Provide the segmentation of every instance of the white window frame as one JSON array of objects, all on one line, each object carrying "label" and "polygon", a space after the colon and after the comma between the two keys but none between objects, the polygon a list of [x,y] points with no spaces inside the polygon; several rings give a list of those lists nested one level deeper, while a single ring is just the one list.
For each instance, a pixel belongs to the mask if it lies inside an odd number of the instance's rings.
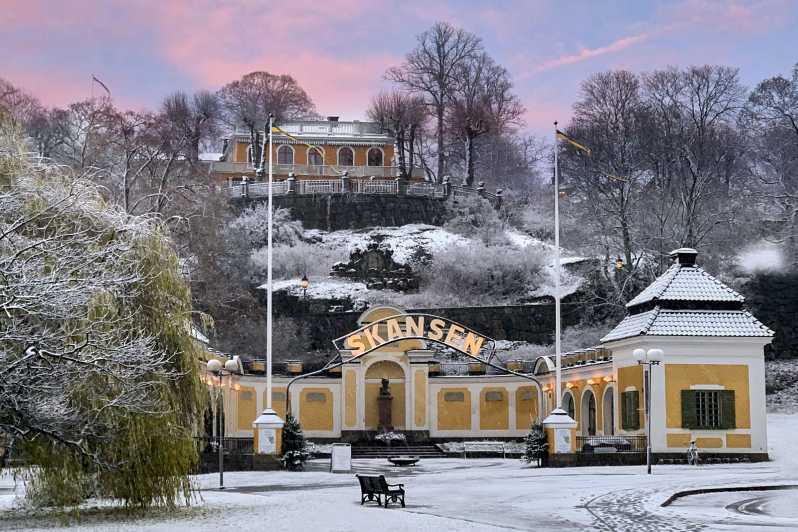
[{"label": "white window frame", "polygon": [[[339,147],[336,153],[337,164],[340,166],[355,166],[355,151],[352,147],[348,146],[342,146],[340,147]],[[340,154],[342,149],[349,149],[352,155],[352,164],[350,165],[345,165],[341,163],[341,159]]]}]

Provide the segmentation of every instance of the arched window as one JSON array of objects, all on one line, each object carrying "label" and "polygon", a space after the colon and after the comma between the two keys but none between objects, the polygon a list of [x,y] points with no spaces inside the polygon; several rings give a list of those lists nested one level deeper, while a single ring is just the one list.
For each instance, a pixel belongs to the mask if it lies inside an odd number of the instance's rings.
[{"label": "arched window", "polygon": [[382,151],[378,148],[372,148],[368,150],[367,161],[368,166],[383,166],[383,155]]},{"label": "arched window", "polygon": [[324,164],[323,160],[323,156],[321,152],[318,148],[308,148],[308,165],[320,166]]},{"label": "arched window", "polygon": [[348,147],[341,147],[338,152],[338,166],[354,166],[354,153],[352,149]]},{"label": "arched window", "polygon": [[289,164],[289,165],[294,163],[294,153],[293,148],[287,145],[283,145],[278,148],[277,154],[278,164]]},{"label": "arched window", "polygon": [[603,431],[604,435],[614,435],[614,400],[613,387],[608,387],[604,393],[603,404]]},{"label": "arched window", "polygon": [[575,406],[573,397],[570,392],[566,392],[563,397],[562,403],[562,407],[567,413],[571,418],[575,420]]},{"label": "arched window", "polygon": [[581,407],[582,417],[581,430],[583,435],[588,436],[592,436],[596,435],[596,421],[597,417],[596,406],[596,401],[594,393],[589,389],[584,392],[582,399],[582,403]]}]

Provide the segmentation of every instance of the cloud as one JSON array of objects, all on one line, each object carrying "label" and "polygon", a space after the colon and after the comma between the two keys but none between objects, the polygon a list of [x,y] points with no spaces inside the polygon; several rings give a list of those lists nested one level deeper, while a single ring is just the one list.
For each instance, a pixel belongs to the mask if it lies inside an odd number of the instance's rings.
[{"label": "cloud", "polygon": [[564,55],[551,60],[545,61],[534,68],[534,72],[541,72],[557,68],[563,66],[579,63],[601,56],[618,52],[632,47],[649,39],[651,35],[646,32],[620,38],[605,46],[594,48],[581,48],[578,53]]}]

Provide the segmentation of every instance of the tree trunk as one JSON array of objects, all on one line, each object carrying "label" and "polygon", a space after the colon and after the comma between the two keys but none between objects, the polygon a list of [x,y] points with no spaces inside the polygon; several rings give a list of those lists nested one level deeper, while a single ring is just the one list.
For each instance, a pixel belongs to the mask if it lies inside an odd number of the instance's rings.
[{"label": "tree trunk", "polygon": [[444,173],[444,107],[441,101],[438,105],[436,110],[437,114],[437,150],[438,148],[437,157],[437,174],[434,180],[437,183],[442,182]]},{"label": "tree trunk", "polygon": [[409,171],[408,173],[409,177],[412,177],[414,168],[415,152],[415,134],[417,126],[415,125],[410,126],[408,149],[409,155],[408,159]]},{"label": "tree trunk", "polygon": [[474,144],[472,134],[467,133],[464,141],[465,147],[466,176],[464,185],[469,186],[473,186],[475,174],[474,159],[473,155],[474,149]]}]

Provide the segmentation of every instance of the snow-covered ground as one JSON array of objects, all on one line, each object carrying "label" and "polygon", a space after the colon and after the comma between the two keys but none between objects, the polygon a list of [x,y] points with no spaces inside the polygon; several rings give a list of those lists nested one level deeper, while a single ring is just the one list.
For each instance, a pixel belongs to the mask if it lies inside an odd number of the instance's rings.
[{"label": "snow-covered ground", "polygon": [[[365,250],[369,243],[379,243],[380,248],[392,250],[394,261],[401,264],[412,264],[421,252],[432,255],[455,246],[469,246],[473,241],[468,238],[437,226],[422,224],[410,224],[396,227],[384,227],[362,230],[342,230],[330,232],[318,230],[306,230],[304,234],[306,240],[340,251],[343,259],[356,250]],[[528,297],[539,297],[553,294],[554,270],[550,260],[554,249],[551,244],[534,238],[515,229],[509,229],[504,232],[508,242],[518,249],[532,248],[545,258],[544,272],[547,277],[540,285],[529,291]],[[315,279],[306,292],[309,299],[370,300],[365,284],[361,282],[330,278],[326,279]],[[582,283],[582,278],[563,270],[561,292],[565,296],[575,292]],[[299,278],[275,281],[275,291],[285,291],[296,296],[303,295]],[[567,256],[560,259],[563,265],[586,260],[584,257]]]},{"label": "snow-covered ground", "polygon": [[[763,507],[775,516],[735,512],[724,508],[741,498],[734,494],[687,497],[666,508],[659,507],[675,491],[710,486],[750,486],[768,484],[798,484],[798,453],[794,453],[794,440],[798,430],[798,415],[772,414],[768,418],[771,463],[700,466],[655,466],[653,475],[647,476],[643,466],[537,469],[509,459],[447,459],[425,460],[413,469],[389,467],[384,460],[355,460],[356,471],[385,474],[391,481],[405,483],[408,507],[384,509],[374,505],[360,506],[358,484],[351,474],[333,474],[325,471],[326,461],[315,461],[307,472],[238,472],[225,474],[227,491],[216,490],[218,475],[203,475],[196,478],[202,500],[195,508],[144,518],[103,517],[84,512],[83,521],[68,528],[77,531],[177,531],[196,532],[226,530],[331,531],[388,530],[392,531],[507,530],[753,530],[788,530],[798,528],[793,509],[798,505],[798,491],[780,492]],[[14,482],[6,475],[0,483],[0,529],[40,530],[59,524],[47,518],[23,519],[9,510],[15,503]]]}]

